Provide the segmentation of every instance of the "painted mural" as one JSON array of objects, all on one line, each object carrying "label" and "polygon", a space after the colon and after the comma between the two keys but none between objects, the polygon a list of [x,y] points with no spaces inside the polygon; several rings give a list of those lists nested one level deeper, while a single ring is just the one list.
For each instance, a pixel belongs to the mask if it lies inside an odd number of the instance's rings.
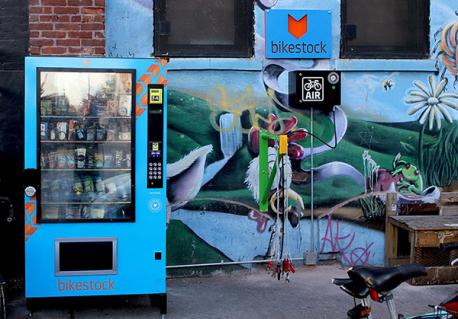
[{"label": "painted mural", "polygon": [[[216,59],[171,60],[169,73],[168,120],[168,265],[230,261],[249,261],[268,257],[272,246],[271,238],[278,222],[273,211],[261,213],[258,208],[259,196],[257,166],[259,151],[259,131],[263,129],[273,134],[288,134],[290,138],[287,167],[291,209],[287,217],[287,252],[291,258],[302,258],[306,251],[316,250],[323,256],[336,256],[345,265],[384,264],[384,225],[386,192],[398,192],[399,203],[437,203],[441,189],[458,190],[458,67],[457,63],[458,17],[455,13],[456,8],[446,0],[432,0],[431,17],[432,60],[390,65],[387,61],[367,61],[352,69],[338,59],[340,2],[336,0],[310,3],[306,9],[328,9],[333,13],[334,50],[332,60],[300,61],[264,60],[263,11],[269,8],[304,8],[297,0],[258,0],[256,11],[256,46],[254,59]],[[290,109],[284,98],[287,93],[287,71],[302,69],[334,69],[342,69],[342,104],[329,114],[305,112],[300,113]],[[147,0],[127,1],[114,0],[107,5],[107,51],[110,56],[150,56],[152,44],[150,28],[134,38],[122,30],[123,24],[152,25],[152,2]],[[382,71],[370,71],[377,63]],[[326,143],[310,136],[313,126],[313,134]]]}]

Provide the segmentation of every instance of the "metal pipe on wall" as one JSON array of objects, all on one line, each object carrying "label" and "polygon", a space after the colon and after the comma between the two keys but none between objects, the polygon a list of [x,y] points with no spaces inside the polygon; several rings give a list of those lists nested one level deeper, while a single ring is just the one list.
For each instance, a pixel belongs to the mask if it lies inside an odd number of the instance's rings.
[{"label": "metal pipe on wall", "polygon": [[313,106],[310,110],[310,119],[311,139],[311,143],[310,147],[311,151],[311,157],[310,161],[311,165],[311,171],[310,169],[311,175],[310,174],[311,181],[311,189],[310,210],[311,239],[311,251],[314,252],[316,251],[315,243],[314,224],[314,134],[314,130],[313,123],[314,121]]},{"label": "metal pipe on wall", "polygon": [[[179,265],[175,265],[167,266],[166,269],[177,269],[188,268],[201,267],[222,266],[236,265],[249,264],[256,264],[270,262],[276,260],[271,259],[268,259],[264,260],[255,260],[247,261],[229,262],[211,263],[193,264]],[[295,261],[302,261],[305,259],[303,258],[293,258],[290,260]]]}]

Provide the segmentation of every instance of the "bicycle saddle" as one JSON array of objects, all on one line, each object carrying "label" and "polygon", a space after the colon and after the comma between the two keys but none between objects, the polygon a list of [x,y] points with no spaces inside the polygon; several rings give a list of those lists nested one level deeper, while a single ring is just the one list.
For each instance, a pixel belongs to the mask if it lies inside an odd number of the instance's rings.
[{"label": "bicycle saddle", "polygon": [[380,292],[387,292],[392,290],[398,286],[403,282],[416,277],[427,275],[426,269],[422,265],[416,264],[410,264],[408,265],[404,265],[397,267],[369,267],[361,266],[352,268],[347,272],[350,278],[356,281],[364,282],[366,286]]},{"label": "bicycle saddle", "polygon": [[352,296],[356,298],[361,299],[365,298],[369,295],[369,291],[368,287],[364,283],[359,280],[355,281],[349,278],[342,279],[340,278],[336,278],[332,280],[332,283],[340,287],[343,291]]}]

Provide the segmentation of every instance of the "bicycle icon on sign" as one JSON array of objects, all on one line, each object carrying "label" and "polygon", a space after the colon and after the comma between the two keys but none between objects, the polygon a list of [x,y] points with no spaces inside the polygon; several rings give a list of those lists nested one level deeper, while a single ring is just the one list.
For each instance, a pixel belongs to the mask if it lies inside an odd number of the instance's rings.
[{"label": "bicycle icon on sign", "polygon": [[320,102],[324,101],[324,77],[302,77],[302,102]]},{"label": "bicycle icon on sign", "polygon": [[304,90],[309,91],[313,90],[317,91],[321,91],[322,87],[322,84],[321,84],[319,79],[308,79],[307,78],[308,82],[304,84]]}]

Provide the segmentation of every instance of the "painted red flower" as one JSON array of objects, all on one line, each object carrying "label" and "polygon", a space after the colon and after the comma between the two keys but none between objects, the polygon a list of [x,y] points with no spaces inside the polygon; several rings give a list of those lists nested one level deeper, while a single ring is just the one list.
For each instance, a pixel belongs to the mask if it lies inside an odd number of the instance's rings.
[{"label": "painted red flower", "polygon": [[[301,160],[306,155],[303,147],[295,142],[305,139],[308,135],[306,129],[296,127],[298,122],[297,118],[293,116],[286,118],[279,118],[275,115],[271,113],[268,117],[267,121],[262,125],[262,129],[267,130],[269,133],[277,135],[288,135],[288,156],[294,160]],[[256,127],[252,127],[248,135],[248,146],[253,153],[258,154],[259,152],[259,143],[260,129]],[[268,146],[274,146],[274,141],[270,141]]]},{"label": "painted red flower", "polygon": [[458,33],[458,23],[454,22],[445,27],[441,34],[440,51],[442,54],[442,61],[445,66],[452,75],[457,76],[458,74],[458,55],[457,51],[458,47],[457,43]]}]

